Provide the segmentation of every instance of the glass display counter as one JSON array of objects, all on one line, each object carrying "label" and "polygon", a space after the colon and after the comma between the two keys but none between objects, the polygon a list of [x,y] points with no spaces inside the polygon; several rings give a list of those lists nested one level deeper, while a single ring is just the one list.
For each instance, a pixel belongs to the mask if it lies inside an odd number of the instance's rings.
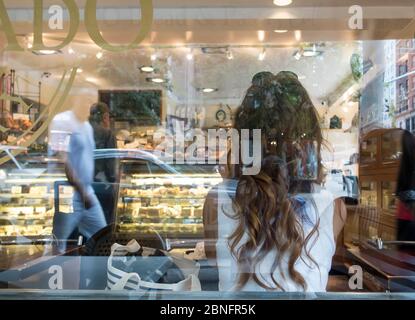
[{"label": "glass display counter", "polygon": [[[55,181],[65,180],[64,174],[52,174],[44,172],[40,173],[35,170],[20,170],[16,172],[5,173],[4,179],[0,179],[0,237],[33,236],[50,236],[52,233],[52,228],[53,216],[55,211],[54,206],[55,193],[54,186]],[[71,213],[72,194],[72,190],[62,187],[60,199],[61,207]]]},{"label": "glass display counter", "polygon": [[159,170],[155,173],[142,173],[144,168],[142,163],[124,161],[121,165],[122,170],[117,209],[117,223],[119,231],[146,233],[156,231],[166,237],[181,238],[203,238],[203,206],[207,195],[210,189],[222,181],[220,174],[212,172],[201,172],[196,165],[193,172],[170,173]]}]

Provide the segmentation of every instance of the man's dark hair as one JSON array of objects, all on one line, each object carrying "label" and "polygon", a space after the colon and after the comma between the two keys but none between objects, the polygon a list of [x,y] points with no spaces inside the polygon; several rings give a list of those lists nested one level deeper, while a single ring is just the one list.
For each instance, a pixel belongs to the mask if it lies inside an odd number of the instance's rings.
[{"label": "man's dark hair", "polygon": [[102,102],[97,102],[92,105],[90,109],[90,114],[89,121],[94,124],[100,124],[103,122],[103,118],[105,113],[110,113],[110,109],[109,109],[108,105]]}]

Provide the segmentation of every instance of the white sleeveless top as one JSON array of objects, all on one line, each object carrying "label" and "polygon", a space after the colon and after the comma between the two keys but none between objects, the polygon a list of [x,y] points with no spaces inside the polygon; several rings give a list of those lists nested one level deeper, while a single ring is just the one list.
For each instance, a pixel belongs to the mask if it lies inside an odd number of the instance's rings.
[{"label": "white sleeveless top", "polygon": [[[317,265],[311,261],[303,248],[303,253],[295,264],[295,268],[303,277],[307,285],[306,292],[325,292],[328,280],[328,274],[331,268],[332,258],[335,252],[335,243],[333,231],[334,198],[330,192],[320,189],[311,194],[300,194],[301,198],[305,200],[304,213],[308,218],[302,219],[305,238],[311,232],[318,220],[318,230],[308,242],[307,249]],[[227,182],[218,186],[218,240],[216,244],[217,259],[219,274],[219,291],[235,291],[238,281],[238,263],[231,253],[228,239],[237,226],[237,220],[230,218],[234,213],[232,206],[232,201],[228,193],[232,183]],[[288,292],[304,291],[302,287],[294,282],[290,277],[288,271],[288,257],[287,253],[282,259],[280,268],[275,269],[274,277],[281,286]],[[275,287],[270,276],[271,267],[277,254],[276,250],[267,255],[257,267],[256,274],[260,276],[261,282],[267,283],[269,287]],[[251,279],[241,290],[246,291],[267,291]],[[239,243],[243,244],[247,240],[246,234]]]}]

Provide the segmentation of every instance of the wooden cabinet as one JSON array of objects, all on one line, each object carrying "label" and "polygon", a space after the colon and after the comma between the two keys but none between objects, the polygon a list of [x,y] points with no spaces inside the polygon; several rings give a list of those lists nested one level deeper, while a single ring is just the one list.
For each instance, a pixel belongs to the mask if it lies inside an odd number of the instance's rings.
[{"label": "wooden cabinet", "polygon": [[360,205],[366,207],[376,207],[381,215],[395,215],[396,207],[396,201],[395,192],[401,154],[401,143],[402,129],[379,129],[370,132],[362,138],[360,146],[360,161],[359,168],[361,195],[360,198]]}]

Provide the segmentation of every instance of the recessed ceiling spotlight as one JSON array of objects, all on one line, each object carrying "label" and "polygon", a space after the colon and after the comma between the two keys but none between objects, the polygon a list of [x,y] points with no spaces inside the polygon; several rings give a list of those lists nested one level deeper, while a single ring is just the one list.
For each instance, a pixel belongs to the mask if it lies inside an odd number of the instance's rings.
[{"label": "recessed ceiling spotlight", "polygon": [[312,57],[316,57],[322,55],[323,53],[322,51],[318,51],[314,46],[312,49],[308,48],[309,49],[301,49],[295,52],[294,55],[293,55],[296,60],[300,60],[302,56],[303,57],[308,57],[306,58]]},{"label": "recessed ceiling spotlight", "polygon": [[96,83],[98,82],[98,79],[93,77],[86,77],[85,80],[89,82]]},{"label": "recessed ceiling spotlight", "polygon": [[63,52],[59,50],[39,50],[37,51],[32,51],[33,54],[38,55],[48,55],[59,54]]},{"label": "recessed ceiling spotlight", "polygon": [[141,66],[139,69],[143,72],[147,73],[151,73],[154,72],[155,68],[154,70],[154,67],[150,66]]},{"label": "recessed ceiling spotlight", "polygon": [[291,4],[292,4],[293,1],[291,0],[273,0],[273,3],[277,6],[287,6]]},{"label": "recessed ceiling spotlight", "polygon": [[149,82],[157,83],[158,84],[165,83],[166,81],[165,79],[161,78],[147,78],[146,80]]},{"label": "recessed ceiling spotlight", "polygon": [[156,61],[157,59],[157,55],[158,54],[154,53],[153,54],[152,53],[150,57],[151,61]]},{"label": "recessed ceiling spotlight", "polygon": [[322,53],[322,51],[318,51],[313,49],[305,49],[302,54],[305,57],[313,57],[320,56]]},{"label": "recessed ceiling spotlight", "polygon": [[274,30],[275,33],[284,33],[288,32],[288,30]]},{"label": "recessed ceiling spotlight", "polygon": [[216,88],[201,88],[197,90],[200,91],[204,93],[211,93],[216,92],[219,90]]},{"label": "recessed ceiling spotlight", "polygon": [[96,54],[96,58],[98,59],[102,59],[103,57],[103,53],[104,52],[100,51]]},{"label": "recessed ceiling spotlight", "polygon": [[83,71],[83,69],[82,68],[78,68],[77,71],[77,73],[82,73]]},{"label": "recessed ceiling spotlight", "polygon": [[68,53],[70,54],[74,54],[75,52],[70,46],[68,49]]}]

